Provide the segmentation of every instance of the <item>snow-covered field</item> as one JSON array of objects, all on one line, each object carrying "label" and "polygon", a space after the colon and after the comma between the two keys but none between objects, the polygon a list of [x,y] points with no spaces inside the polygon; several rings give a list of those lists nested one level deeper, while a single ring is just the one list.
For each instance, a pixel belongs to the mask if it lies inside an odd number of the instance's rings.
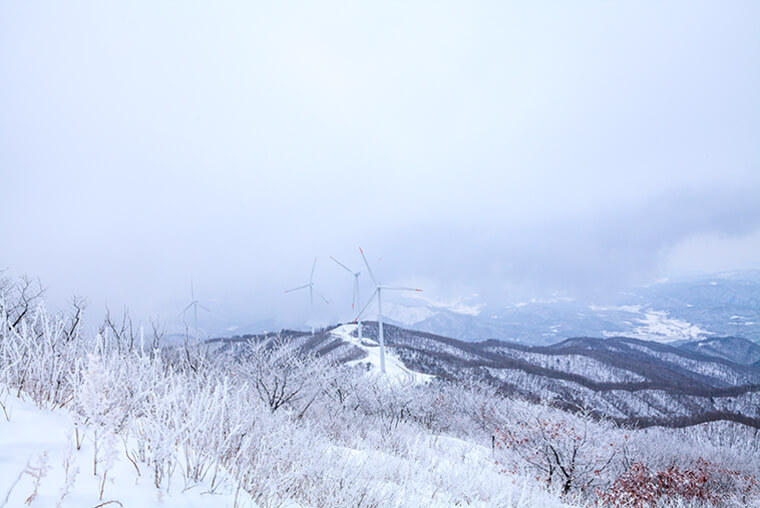
[{"label": "snow-covered field", "polygon": [[[5,394],[5,414],[0,414],[0,507],[87,507],[102,506],[186,508],[223,508],[235,505],[234,492],[208,494],[208,485],[198,484],[186,490],[179,474],[175,474],[165,490],[157,489],[147,468],[133,465],[126,459],[124,443],[114,435],[113,465],[108,471],[103,482],[102,470],[99,475],[93,474],[94,451],[90,433],[80,427],[80,450],[76,445],[75,420],[66,410],[49,411],[37,408],[34,404],[9,395],[5,387],[0,387],[0,391]],[[250,500],[239,498],[236,506],[254,506]]]},{"label": "snow-covered field", "polygon": [[[0,425],[0,507],[92,507],[101,506],[191,508],[258,507],[245,493],[210,491],[208,481],[188,486],[182,475],[176,473],[160,488],[155,487],[150,470],[138,461],[135,465],[127,459],[125,444],[114,435],[112,461],[104,481],[102,472],[93,475],[94,448],[91,433],[79,427],[81,447],[76,447],[75,420],[65,409],[51,411],[38,408],[33,403],[16,398],[3,386],[5,412]],[[419,435],[412,446],[396,452],[366,445],[354,447],[334,444],[316,447],[328,466],[321,473],[329,475],[343,474],[347,483],[356,482],[371,484],[376,492],[388,494],[389,506],[441,507],[458,505],[465,499],[468,506],[562,507],[567,505],[552,494],[543,491],[526,478],[517,476],[509,480],[494,466],[491,449],[460,439],[437,435]],[[307,504],[281,499],[275,503],[266,502],[260,506],[301,507],[340,506],[344,504]],[[313,471],[318,482],[320,472]]]},{"label": "snow-covered field", "polygon": [[603,331],[602,335],[606,337],[623,336],[663,343],[668,343],[686,340],[699,340],[712,334],[712,332],[684,320],[671,317],[667,311],[644,308],[639,305],[634,306],[600,307],[591,305],[590,309],[594,311],[604,311],[611,310],[620,311],[631,314],[628,321],[622,323],[627,326],[623,330]]},{"label": "snow-covered field", "polygon": [[638,320],[639,326],[635,327],[628,335],[637,338],[665,343],[681,340],[698,340],[711,334],[711,332],[703,329],[698,326],[679,319],[670,318],[667,311],[659,311],[647,310],[642,318]]}]

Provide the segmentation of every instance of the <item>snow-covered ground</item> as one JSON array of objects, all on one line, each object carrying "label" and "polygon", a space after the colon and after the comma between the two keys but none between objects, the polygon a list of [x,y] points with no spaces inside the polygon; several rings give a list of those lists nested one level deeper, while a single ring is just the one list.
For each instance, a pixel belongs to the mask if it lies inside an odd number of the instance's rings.
[{"label": "snow-covered ground", "polygon": [[[3,391],[2,401],[9,418],[0,413],[0,508],[32,507],[43,508],[117,507],[210,508],[257,507],[245,493],[226,492],[211,494],[207,484],[186,487],[180,474],[174,474],[169,485],[160,490],[153,485],[153,478],[144,463],[131,464],[126,458],[122,441],[115,439],[114,463],[102,484],[102,475],[93,475],[93,444],[87,432],[80,434],[81,448],[77,451],[74,420],[63,408],[48,412]],[[492,506],[564,508],[568,506],[558,497],[533,484],[527,477],[514,476],[510,482],[495,464],[490,448],[457,438],[438,435],[420,435],[414,445],[400,453],[368,447],[352,448],[335,444],[324,447],[322,459],[333,465],[329,472],[341,471],[348,481],[371,484],[379,492],[393,492],[403,488],[403,505],[393,501],[389,506],[414,506],[434,508],[458,505],[466,498],[470,506],[481,508]],[[283,508],[313,508],[291,501],[276,503]],[[340,502],[329,500],[330,506],[343,506]]]},{"label": "snow-covered ground", "polygon": [[628,305],[607,307],[594,305],[590,305],[589,309],[595,312],[618,311],[631,314],[631,320],[621,322],[628,327],[623,330],[605,331],[601,334],[608,337],[624,335],[624,336],[664,343],[686,340],[699,340],[713,333],[684,320],[671,317],[667,310],[655,310],[639,305]]},{"label": "snow-covered ground", "polygon": [[696,325],[692,324],[680,319],[671,318],[667,311],[662,311],[646,310],[643,317],[637,321],[639,325],[634,328],[627,335],[637,338],[665,343],[681,340],[697,340],[708,336],[711,332],[703,329]]},{"label": "snow-covered ground", "polygon": [[[334,336],[359,348],[365,351],[368,356],[364,358],[350,363],[353,364],[370,364],[369,374],[379,376],[381,373],[380,349],[378,344],[375,340],[364,337],[361,340],[355,335],[358,327],[356,324],[346,324],[338,327],[331,331]],[[434,376],[429,375],[409,370],[386,346],[385,355],[386,376],[391,383],[398,384],[423,383],[429,382]]]},{"label": "snow-covered ground", "polygon": [[[232,507],[235,502],[233,492],[209,494],[207,485],[197,485],[186,490],[180,475],[175,474],[170,483],[168,492],[157,490],[146,467],[139,472],[125,457],[123,441],[116,438],[113,468],[108,471],[104,486],[101,477],[93,475],[93,446],[87,431],[80,435],[82,446],[76,450],[74,419],[64,410],[46,411],[11,395],[4,398],[8,418],[0,411],[0,508],[13,508],[26,506],[42,508],[75,508],[100,506],[111,507],[215,508]],[[240,496],[236,506],[253,506],[250,500]],[[102,486],[103,490],[102,500],[99,494]]]}]

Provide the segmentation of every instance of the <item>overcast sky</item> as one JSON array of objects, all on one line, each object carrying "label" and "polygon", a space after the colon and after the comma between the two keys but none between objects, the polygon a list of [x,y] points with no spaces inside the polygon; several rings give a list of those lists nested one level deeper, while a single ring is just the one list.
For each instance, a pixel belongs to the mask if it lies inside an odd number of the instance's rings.
[{"label": "overcast sky", "polygon": [[359,267],[358,245],[380,262],[374,272],[386,282],[425,286],[425,296],[441,303],[465,297],[498,305],[535,293],[596,294],[677,274],[760,267],[760,5],[755,1],[689,2],[1,2],[0,18],[0,268],[41,277],[55,306],[73,294],[87,296],[95,310],[128,305],[137,313],[178,313],[189,298],[189,280],[209,307],[235,306],[254,321],[271,318],[302,324],[307,295],[283,295],[281,290],[306,283],[314,256],[319,256],[315,281],[333,302],[323,319],[346,318],[352,280],[328,256]]}]

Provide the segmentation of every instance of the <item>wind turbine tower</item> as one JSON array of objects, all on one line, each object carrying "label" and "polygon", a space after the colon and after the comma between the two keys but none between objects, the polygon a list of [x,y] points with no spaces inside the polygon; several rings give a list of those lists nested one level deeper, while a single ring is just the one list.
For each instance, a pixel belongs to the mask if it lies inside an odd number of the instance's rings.
[{"label": "wind turbine tower", "polygon": [[193,282],[191,279],[191,301],[188,305],[183,311],[184,315],[192,306],[194,315],[194,328],[196,335],[198,332],[198,312],[197,314],[198,307],[208,312],[211,310],[204,306],[195,298],[194,293],[194,289]]},{"label": "wind turbine tower", "polygon": [[[352,308],[353,310],[360,301],[359,288],[359,277],[361,273],[366,268],[363,268],[357,271],[352,270],[342,263],[336,259],[334,257],[330,256],[332,260],[343,268],[351,274],[354,278],[353,285]],[[358,338],[361,343],[362,337],[362,322],[360,318],[357,318],[358,328]]]},{"label": "wind turbine tower", "polygon": [[[284,293],[288,293],[298,291],[302,289],[309,288],[309,300],[310,304],[309,313],[310,322],[313,315],[313,294],[316,293],[327,305],[330,302],[320,293],[314,288],[313,278],[317,261],[317,257],[315,257],[310,276],[309,283],[295,288],[289,289],[284,291]],[[311,334],[314,335],[314,327],[312,322],[311,327]]]},{"label": "wind turbine tower", "polygon": [[385,361],[385,353],[383,327],[382,302],[382,290],[397,290],[422,292],[422,289],[383,285],[378,283],[369,265],[362,249],[359,248],[361,254],[368,272],[376,287],[375,291],[358,315],[354,322],[358,322],[361,316],[368,307],[374,298],[377,297],[378,321],[378,341],[380,349],[380,353],[381,373],[386,374]]}]

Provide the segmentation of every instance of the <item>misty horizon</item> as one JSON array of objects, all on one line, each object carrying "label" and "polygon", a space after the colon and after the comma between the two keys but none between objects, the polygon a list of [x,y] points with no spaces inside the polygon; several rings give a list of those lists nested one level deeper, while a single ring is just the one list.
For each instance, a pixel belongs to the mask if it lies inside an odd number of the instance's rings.
[{"label": "misty horizon", "polygon": [[[351,277],[329,259],[329,255],[358,270],[364,248],[380,282],[424,288],[423,300],[389,300],[469,306],[501,306],[554,295],[606,303],[622,291],[666,278],[760,268],[760,29],[760,6],[754,3],[602,6],[587,4],[461,6],[436,4],[359,6],[348,3],[283,6],[231,5],[220,7],[132,4],[119,6],[85,2],[75,6],[6,4],[0,7],[0,201],[1,267],[6,275],[40,277],[51,308],[63,308],[74,294],[86,298],[96,320],[107,305],[116,314],[126,306],[138,321],[157,315],[179,322],[194,283],[196,297],[213,311],[224,308],[253,322],[304,328],[309,296],[282,292],[307,282],[314,257],[319,257],[314,280],[331,305],[315,306],[315,320],[327,324],[351,318]],[[362,305],[372,292],[367,276],[362,276]]]}]

